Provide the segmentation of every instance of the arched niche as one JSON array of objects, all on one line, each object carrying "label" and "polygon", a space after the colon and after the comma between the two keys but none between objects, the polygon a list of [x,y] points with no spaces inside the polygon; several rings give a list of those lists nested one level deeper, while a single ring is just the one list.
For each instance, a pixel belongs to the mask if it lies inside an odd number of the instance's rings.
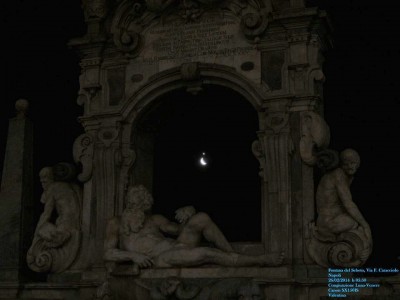
[{"label": "arched niche", "polygon": [[[194,87],[206,90],[213,87],[223,89],[240,97],[254,115],[255,128],[252,133],[254,138],[253,142],[262,138],[262,133],[265,129],[265,112],[262,104],[268,96],[268,87],[257,85],[231,67],[216,64],[198,63],[191,63],[188,69],[192,69],[192,74],[185,73],[184,69],[189,66],[184,65],[161,72],[151,78],[127,100],[121,111],[122,122],[121,133],[121,141],[133,151],[133,162],[122,169],[121,174],[124,180],[120,181],[119,188],[121,192],[127,184],[145,184],[154,194],[153,179],[154,157],[154,135],[158,129],[140,123],[144,116],[163,102],[162,100],[164,96],[177,91],[188,91],[187,96],[192,96]],[[250,253],[262,253],[266,251],[265,246],[268,235],[268,229],[266,225],[267,189],[266,181],[258,177],[259,186],[257,192],[259,196],[257,205],[259,209],[255,214],[261,217],[261,228],[257,234],[257,241],[250,241],[256,238],[246,239],[251,243],[242,242],[236,244],[238,249]],[[122,213],[123,203],[123,197],[118,196],[117,212]],[[253,171],[255,177],[261,175],[260,168],[264,168],[263,164]],[[242,220],[236,218],[232,223],[241,224],[241,229],[246,227]],[[253,146],[250,141],[245,147],[251,152]],[[257,165],[260,160],[259,156],[252,161]],[[225,209],[223,219],[229,210]],[[179,207],[171,207],[171,211]],[[129,90],[129,85],[125,88]],[[262,144],[261,139],[258,144]]]},{"label": "arched niche", "polygon": [[[215,85],[206,85],[200,93],[194,95],[183,89],[174,90],[159,97],[143,110],[132,131],[132,143],[137,157],[132,169],[131,184],[143,184],[152,191],[155,199],[153,212],[162,214],[172,219],[177,208],[187,205],[193,205],[200,211],[206,211],[220,227],[230,241],[245,242],[261,242],[261,181],[258,173],[260,165],[252,152],[252,142],[257,139],[258,123],[257,111],[242,95],[228,88]],[[202,165],[199,161],[205,152],[207,165]]]}]

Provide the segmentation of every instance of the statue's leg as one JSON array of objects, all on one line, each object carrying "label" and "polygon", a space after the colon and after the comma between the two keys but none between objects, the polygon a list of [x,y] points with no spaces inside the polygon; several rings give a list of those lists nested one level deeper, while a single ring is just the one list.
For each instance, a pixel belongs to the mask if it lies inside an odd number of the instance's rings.
[{"label": "statue's leg", "polygon": [[188,248],[174,249],[160,254],[155,261],[155,266],[163,268],[170,267],[186,267],[199,266],[205,264],[216,264],[226,266],[235,266],[239,255],[234,253],[225,253],[220,250],[206,247],[198,247],[196,248]]},{"label": "statue's leg", "polygon": [[220,250],[206,247],[199,247],[195,248],[188,248],[174,249],[163,253],[159,255],[155,262],[155,266],[163,268],[170,267],[186,267],[197,266],[205,264],[215,264],[225,266],[237,267],[246,266],[276,266],[281,264],[283,260],[283,253],[276,253],[264,255],[252,256],[245,255],[234,253],[227,253]]},{"label": "statue's leg", "polygon": [[358,223],[350,216],[346,214],[342,214],[331,220],[330,227],[332,231],[332,232],[337,233],[345,232],[349,231],[358,227]]},{"label": "statue's leg", "polygon": [[[182,231],[182,234],[178,237],[178,241],[184,244],[192,246],[198,246],[193,244],[193,235],[198,235],[205,238],[208,241],[212,243],[219,249],[226,252],[234,252],[232,247],[216,224],[212,221],[210,217],[205,213],[197,213],[190,218],[185,226],[187,228]],[[186,233],[190,232],[190,234]]]}]

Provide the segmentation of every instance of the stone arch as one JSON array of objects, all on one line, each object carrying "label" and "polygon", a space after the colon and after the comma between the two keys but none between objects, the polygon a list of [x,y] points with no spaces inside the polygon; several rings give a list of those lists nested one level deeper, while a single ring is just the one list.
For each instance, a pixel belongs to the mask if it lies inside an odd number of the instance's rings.
[{"label": "stone arch", "polygon": [[[204,86],[216,86],[225,88],[231,90],[250,104],[254,110],[258,125],[254,133],[256,138],[257,132],[262,125],[261,117],[262,103],[266,93],[242,75],[231,68],[223,66],[209,66],[199,65],[199,74],[198,78],[190,81],[183,78],[181,68],[175,68],[157,75],[156,77],[150,78],[148,83],[134,95],[124,108],[123,115],[124,119],[122,131],[123,141],[129,142],[136,153],[136,160],[129,171],[126,175],[131,185],[132,184],[140,183],[146,185],[151,190],[151,180],[154,174],[147,174],[145,170],[150,168],[148,164],[146,168],[142,164],[145,159],[148,163],[148,157],[143,153],[139,153],[138,148],[144,147],[136,147],[138,142],[137,139],[140,139],[140,143],[146,144],[146,153],[152,153],[151,142],[148,141],[146,136],[141,136],[138,138],[138,133],[135,131],[143,116],[147,113],[147,109],[151,108],[157,99],[162,99],[164,95],[171,93],[175,91],[190,88],[190,84],[195,84],[201,81]],[[135,177],[132,173],[140,174],[145,171],[144,177],[148,176],[149,180],[141,179],[145,182],[139,182],[131,178]],[[251,144],[249,144],[249,151],[251,151]],[[260,197],[259,201],[263,200]]]},{"label": "stone arch", "polygon": [[193,78],[184,78],[188,75],[182,73],[182,67],[178,67],[165,71],[159,73],[154,76],[150,77],[147,83],[129,98],[122,110],[123,119],[125,123],[133,125],[145,108],[156,99],[169,92],[184,88],[190,88],[192,84],[207,85],[217,85],[231,89],[242,95],[253,106],[256,111],[260,111],[262,106],[263,99],[267,97],[269,89],[267,86],[257,85],[238,72],[233,68],[221,65],[213,64],[202,64],[198,63],[192,73],[196,73]]}]

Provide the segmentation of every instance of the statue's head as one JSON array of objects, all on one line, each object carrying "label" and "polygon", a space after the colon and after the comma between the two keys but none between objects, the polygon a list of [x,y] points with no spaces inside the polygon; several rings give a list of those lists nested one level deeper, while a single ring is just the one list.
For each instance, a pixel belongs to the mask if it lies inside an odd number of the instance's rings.
[{"label": "statue's head", "polygon": [[196,215],[196,209],[192,206],[188,206],[180,208],[179,209],[175,211],[175,218],[179,223],[183,223],[184,225],[195,213]]},{"label": "statue's head", "polygon": [[360,165],[360,157],[358,153],[355,150],[351,149],[344,149],[340,154],[341,167],[346,174],[351,176],[355,174]]},{"label": "statue's head", "polygon": [[50,167],[43,167],[39,173],[40,181],[45,192],[54,181],[54,176],[53,169]]},{"label": "statue's head", "polygon": [[126,208],[129,209],[139,209],[143,211],[147,211],[150,210],[153,204],[153,198],[149,191],[142,185],[137,185],[139,186],[133,186],[128,188],[128,190],[126,200]]}]

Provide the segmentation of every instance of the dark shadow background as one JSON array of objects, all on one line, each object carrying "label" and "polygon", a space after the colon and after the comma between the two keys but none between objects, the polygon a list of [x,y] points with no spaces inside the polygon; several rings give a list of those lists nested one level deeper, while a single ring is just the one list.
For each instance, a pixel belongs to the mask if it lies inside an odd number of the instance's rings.
[{"label": "dark shadow background", "polygon": [[[394,3],[356,0],[309,1],[309,5],[319,5],[329,11],[334,27],[334,48],[327,53],[324,68],[326,79],[324,86],[325,108],[325,117],[331,129],[331,148],[341,151],[349,146],[360,153],[362,163],[352,186],[353,198],[371,226],[374,241],[374,250],[367,266],[399,266],[396,258],[400,253],[397,231],[400,227],[399,171],[400,161],[399,150],[400,100],[398,95],[400,42],[400,25],[397,19],[398,10]],[[76,104],[79,71],[78,56],[66,46],[68,39],[84,35],[85,27],[79,1],[61,0],[55,1],[33,0],[2,1],[0,9],[2,34],[0,120],[0,170],[4,153],[8,118],[14,116],[14,101],[19,98],[29,99],[31,106],[29,115],[35,126],[35,176],[41,167],[54,164],[60,161],[72,161],[72,145],[75,138],[83,131],[76,118],[84,111]],[[216,147],[212,154],[215,165],[226,154],[226,150]],[[37,177],[35,177],[35,197],[39,199],[41,188]]]},{"label": "dark shadow background", "polygon": [[[173,220],[177,208],[192,204],[198,211],[207,212],[220,227],[229,241],[261,241],[261,189],[258,163],[251,150],[252,142],[257,139],[258,121],[257,113],[251,104],[239,94],[229,89],[216,86],[204,85],[204,91],[195,96],[183,90],[174,91],[163,96],[155,105],[154,109],[141,118],[142,122],[157,124],[158,129],[155,135],[153,195],[155,199],[153,212],[162,214]],[[199,161],[202,156],[208,164],[203,167]]]}]

